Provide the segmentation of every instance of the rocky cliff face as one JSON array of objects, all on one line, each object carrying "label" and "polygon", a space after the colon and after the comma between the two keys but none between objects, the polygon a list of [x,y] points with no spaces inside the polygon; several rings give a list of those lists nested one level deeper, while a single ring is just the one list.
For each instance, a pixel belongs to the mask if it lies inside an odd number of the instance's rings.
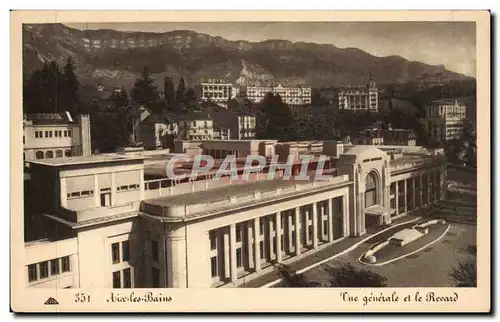
[{"label": "rocky cliff face", "polygon": [[204,78],[224,78],[238,85],[279,83],[286,85],[300,85],[307,84],[314,87],[342,86],[348,84],[366,84],[371,73],[378,83],[384,84],[414,81],[424,82],[428,79],[442,78],[446,81],[468,79],[466,76],[448,71],[442,66],[432,66],[418,62],[411,62],[399,56],[377,57],[355,48],[340,49],[332,45],[323,45],[312,43],[294,43],[282,40],[271,40],[255,43],[243,41],[232,41],[190,31],[176,31],[164,33],[124,32],[109,30],[79,31],[60,24],[23,25],[23,75],[28,76],[46,61],[55,60],[62,64],[69,55],[76,61],[77,73],[82,84],[130,88],[146,64],[161,88],[164,76],[171,76],[176,82],[182,75],[188,84],[192,85]]}]

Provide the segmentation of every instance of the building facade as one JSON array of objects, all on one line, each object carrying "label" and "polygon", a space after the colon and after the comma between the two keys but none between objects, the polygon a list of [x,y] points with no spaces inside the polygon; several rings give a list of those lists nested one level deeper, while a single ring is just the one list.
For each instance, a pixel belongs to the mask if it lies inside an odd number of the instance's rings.
[{"label": "building facade", "polygon": [[368,145],[377,145],[400,146],[416,146],[416,135],[413,130],[405,129],[381,129],[375,128],[377,129],[366,129],[360,132],[355,135],[350,136],[351,141],[353,144]]},{"label": "building facade", "polygon": [[441,100],[439,101],[435,101],[425,108],[425,117],[421,121],[423,126],[432,138],[439,141],[443,141],[460,138],[463,128],[463,123],[466,118],[466,105],[457,101]]},{"label": "building facade", "polygon": [[205,81],[201,81],[200,84],[195,86],[195,91],[197,99],[203,101],[211,101],[219,105],[221,104],[225,107],[227,107],[227,102],[232,98],[233,92],[233,85],[225,80],[219,79],[210,79]]},{"label": "building facade", "polygon": [[90,116],[87,114],[82,114],[75,116],[75,120],[68,112],[64,113],[36,114],[25,115],[23,119],[23,159],[28,160],[52,158],[61,158],[75,156],[87,156],[91,154]]},{"label": "building facade", "polygon": [[214,138],[214,125],[212,117],[205,111],[195,111],[183,115],[179,117],[177,121],[178,133],[178,138],[186,140],[209,140]]},{"label": "building facade", "polygon": [[354,111],[359,111],[378,112],[379,108],[378,89],[377,84],[372,79],[367,86],[351,86],[344,88],[340,89],[338,95],[339,109],[342,109]]},{"label": "building facade", "polygon": [[[427,207],[444,197],[445,165],[442,158],[422,149],[411,148],[383,150],[372,146],[345,146],[339,142],[325,141],[322,146],[322,154],[329,156],[329,168],[333,173],[328,180],[266,180],[269,166],[252,175],[249,180],[227,176],[215,181],[212,172],[199,177],[176,179],[166,177],[145,181],[147,173],[154,170],[145,166],[145,157],[136,151],[114,155],[31,161],[33,184],[44,182],[37,197],[40,202],[39,215],[49,219],[55,229],[50,241],[26,244],[26,263],[25,270],[27,285],[34,287],[78,287],[115,288],[148,287],[200,288],[245,286],[247,282],[273,271],[275,262],[287,264],[350,237],[363,235],[369,226],[390,225],[393,220]],[[218,159],[241,150],[241,156],[252,155],[274,156],[276,141],[228,141],[218,144],[215,140],[183,143],[181,149],[198,148],[200,153],[214,154]],[[192,162],[188,160],[176,167],[178,174],[190,169]],[[296,157],[299,150],[295,143],[290,143],[287,151]],[[321,147],[318,141],[305,149],[311,153]],[[238,167],[238,174],[245,169]]]},{"label": "building facade", "polygon": [[311,104],[311,87],[283,87],[281,84],[276,86],[245,86],[240,89],[240,97],[247,99],[255,103],[261,103],[265,97],[268,93],[279,94],[283,102],[291,106],[296,106],[307,105]]}]

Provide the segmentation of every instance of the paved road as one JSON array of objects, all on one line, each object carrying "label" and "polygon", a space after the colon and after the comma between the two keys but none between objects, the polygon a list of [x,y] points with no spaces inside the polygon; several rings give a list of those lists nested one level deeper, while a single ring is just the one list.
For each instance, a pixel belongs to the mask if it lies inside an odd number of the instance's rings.
[{"label": "paved road", "polygon": [[412,255],[381,267],[366,266],[358,262],[358,258],[370,247],[370,244],[364,244],[346,255],[336,258],[305,273],[310,279],[325,279],[329,277],[324,270],[325,265],[338,266],[348,262],[357,267],[368,269],[381,275],[386,277],[388,286],[393,287],[446,287],[453,286],[452,281],[448,274],[455,267],[461,262],[471,259],[475,259],[475,255],[470,248],[476,246],[476,227],[472,225],[455,224],[453,222],[448,232],[441,240],[418,253]]}]

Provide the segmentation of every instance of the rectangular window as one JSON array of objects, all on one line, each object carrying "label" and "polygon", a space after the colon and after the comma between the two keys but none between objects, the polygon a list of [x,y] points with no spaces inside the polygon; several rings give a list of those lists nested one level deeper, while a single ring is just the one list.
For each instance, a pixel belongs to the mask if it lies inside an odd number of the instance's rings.
[{"label": "rectangular window", "polygon": [[32,265],[28,265],[28,280],[29,282],[36,281],[37,279],[36,264],[30,264]]},{"label": "rectangular window", "polygon": [[46,138],[49,137],[49,132],[47,131],[45,131],[45,136]]},{"label": "rectangular window", "polygon": [[40,277],[40,279],[43,279],[48,277],[48,262],[46,261],[39,263]]},{"label": "rectangular window", "polygon": [[51,271],[51,276],[58,275],[59,273],[59,261],[58,259],[54,259],[50,261]]},{"label": "rectangular window", "polygon": [[62,130],[60,130],[58,131],[59,135],[58,133],[59,137],[62,137]]},{"label": "rectangular window", "polygon": [[70,130],[68,130],[68,137],[72,137],[72,131]]},{"label": "rectangular window", "polygon": [[217,258],[218,257],[215,256],[211,257],[211,277],[213,278],[218,276],[217,263]]},{"label": "rectangular window", "polygon": [[54,135],[55,133],[55,137],[58,137],[58,131],[55,131]]},{"label": "rectangular window", "polygon": [[236,257],[237,267],[242,267],[242,252],[241,248],[237,248],[236,251]]},{"label": "rectangular window", "polygon": [[131,288],[131,268],[127,268],[122,271],[123,275],[123,280],[124,288]]},{"label": "rectangular window", "polygon": [[259,246],[260,248],[260,258],[263,259],[265,258],[264,246],[264,242],[262,241],[261,241]]},{"label": "rectangular window", "polygon": [[119,247],[119,243],[114,243],[111,245],[112,251],[112,263],[115,264],[120,262]]},{"label": "rectangular window", "polygon": [[216,248],[216,237],[215,230],[214,232],[213,230],[209,232],[210,245],[210,249],[213,250],[217,249]]},{"label": "rectangular window", "polygon": [[69,272],[71,270],[70,265],[70,260],[69,256],[68,256],[61,258],[62,264],[62,272]]},{"label": "rectangular window", "polygon": [[152,267],[152,283],[154,288],[159,288],[160,286],[160,270],[158,268],[154,267]]},{"label": "rectangular window", "polygon": [[64,137],[67,137],[68,135],[68,131],[66,130],[64,130]]},{"label": "rectangular window", "polygon": [[151,241],[152,251],[152,256],[153,260],[159,261],[159,245],[158,241],[153,240]]},{"label": "rectangular window", "polygon": [[35,131],[35,138],[38,138],[39,137],[38,132],[39,131]]},{"label": "rectangular window", "polygon": [[121,288],[120,273],[120,271],[115,271],[117,272],[113,272],[112,279],[113,277],[113,288]]},{"label": "rectangular window", "polygon": [[241,242],[242,238],[242,226],[241,224],[237,224],[236,227],[236,242]]},{"label": "rectangular window", "polygon": [[128,240],[122,242],[122,261],[124,262],[128,262],[130,257],[129,242]]}]

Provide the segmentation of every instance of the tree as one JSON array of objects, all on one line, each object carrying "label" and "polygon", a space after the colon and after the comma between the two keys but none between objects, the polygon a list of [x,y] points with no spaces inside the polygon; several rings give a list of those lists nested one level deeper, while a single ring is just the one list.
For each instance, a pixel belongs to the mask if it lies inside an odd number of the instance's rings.
[{"label": "tree", "polygon": [[78,81],[77,77],[75,73],[75,68],[73,60],[70,55],[67,60],[66,64],[64,68],[64,75],[63,73],[64,80],[61,85],[61,105],[70,111],[75,112],[79,111],[78,105],[79,101],[79,89],[80,85]]},{"label": "tree", "polygon": [[55,61],[50,61],[52,62],[45,63],[41,70],[38,70],[34,72],[29,80],[25,82],[23,92],[23,102],[24,110],[29,113],[48,113],[61,112],[65,109],[61,104],[61,96],[64,89],[63,85],[64,77]]},{"label": "tree", "polygon": [[175,100],[175,92],[174,85],[173,81],[171,77],[165,77],[164,80],[164,91],[165,99],[167,106],[171,106]]},{"label": "tree", "polygon": [[257,134],[259,138],[266,139],[277,139],[283,141],[287,141],[294,140],[296,137],[293,115],[289,106],[283,102],[279,94],[268,93],[262,102],[263,112],[259,117],[259,125]]},{"label": "tree", "polygon": [[177,88],[176,95],[176,100],[179,102],[184,102],[186,89],[185,82],[183,77],[181,77]]},{"label": "tree", "polygon": [[133,101],[146,107],[150,107],[154,105],[158,97],[157,87],[154,85],[154,81],[151,76],[151,75],[147,66],[143,69],[142,77],[136,80],[133,87],[131,91]]},{"label": "tree", "polygon": [[473,261],[466,261],[468,262],[460,263],[457,268],[456,266],[453,270],[449,275],[454,281],[456,287],[477,287],[477,264]]},{"label": "tree", "polygon": [[193,88],[190,87],[187,91],[185,95],[185,103],[188,104],[194,102],[192,101],[196,101],[196,94]]},{"label": "tree", "polygon": [[383,287],[387,286],[386,282],[388,282],[386,278],[378,274],[365,269],[358,269],[353,266],[349,263],[348,263],[343,266],[339,268],[335,268],[329,267],[325,270],[331,275],[331,287]]},{"label": "tree", "polygon": [[124,107],[128,107],[130,104],[129,98],[127,93],[123,86],[121,89],[116,91],[112,94],[110,99],[113,106],[116,109]]},{"label": "tree", "polygon": [[304,274],[298,274],[285,265],[281,264],[278,264],[278,270],[282,277],[284,286],[287,287],[385,287],[387,279],[379,274],[363,269],[358,269],[348,263],[339,268],[329,267],[326,268],[326,272],[330,275],[327,281],[320,282],[314,281],[308,281]]},{"label": "tree", "polygon": [[459,146],[459,159],[464,163],[469,166],[476,166],[477,162],[477,157],[476,153],[477,149],[476,140],[476,134],[474,129],[470,120],[463,120],[462,125],[462,129],[461,134],[459,140],[460,145]]}]

